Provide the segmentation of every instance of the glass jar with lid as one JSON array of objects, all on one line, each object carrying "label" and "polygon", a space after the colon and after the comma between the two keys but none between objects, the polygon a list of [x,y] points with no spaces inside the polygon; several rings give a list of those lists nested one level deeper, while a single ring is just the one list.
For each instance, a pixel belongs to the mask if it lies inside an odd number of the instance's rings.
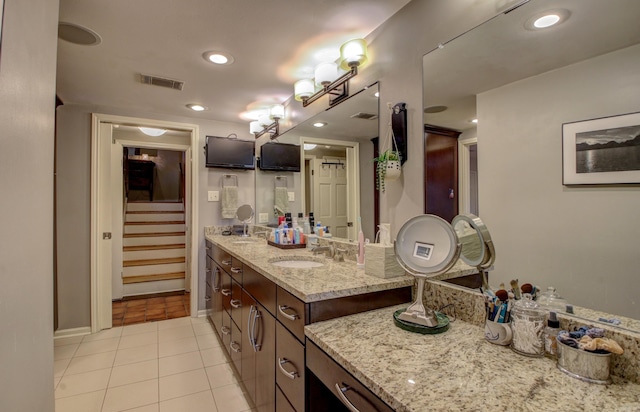
[{"label": "glass jar with lid", "polygon": [[548,286],[547,291],[540,294],[537,299],[538,304],[548,311],[562,312],[566,312],[566,308],[568,304],[568,302],[558,294],[553,286]]},{"label": "glass jar with lid", "polygon": [[523,294],[522,299],[515,302],[511,312],[511,325],[513,338],[510,347],[517,353],[527,356],[536,357],[543,357],[545,352],[544,339],[544,334],[546,315],[547,311],[535,302],[530,294]]}]

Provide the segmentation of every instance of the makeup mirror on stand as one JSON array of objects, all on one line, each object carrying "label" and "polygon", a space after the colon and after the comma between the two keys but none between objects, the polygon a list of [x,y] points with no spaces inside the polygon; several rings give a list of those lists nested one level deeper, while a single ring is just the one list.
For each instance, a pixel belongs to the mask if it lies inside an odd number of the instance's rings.
[{"label": "makeup mirror on stand", "polygon": [[239,221],[243,222],[243,232],[242,237],[248,237],[249,235],[247,232],[248,222],[253,218],[254,214],[254,209],[249,204],[245,204],[238,207],[236,213],[236,217]]},{"label": "makeup mirror on stand", "polygon": [[396,257],[400,265],[409,273],[417,278],[417,289],[415,301],[406,309],[397,310],[394,314],[394,319],[396,326],[409,331],[425,334],[434,334],[446,331],[449,325],[449,320],[446,315],[435,311],[425,306],[423,302],[424,290],[426,279],[445,273],[455,264],[459,257],[461,248],[456,233],[448,222],[438,216],[426,214],[414,217],[406,222],[399,231],[394,247]]},{"label": "makeup mirror on stand", "polygon": [[452,225],[461,245],[461,252],[460,257],[467,265],[476,267],[482,276],[482,286],[483,290],[489,290],[487,271],[493,264],[495,260],[495,251],[494,246],[487,228],[479,217],[472,214],[460,214],[453,218]]}]

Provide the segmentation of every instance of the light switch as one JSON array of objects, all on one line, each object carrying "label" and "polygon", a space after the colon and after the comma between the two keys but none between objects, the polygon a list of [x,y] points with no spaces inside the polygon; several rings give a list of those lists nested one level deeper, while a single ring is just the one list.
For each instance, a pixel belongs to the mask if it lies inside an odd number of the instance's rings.
[{"label": "light switch", "polygon": [[208,191],[208,201],[210,202],[219,201],[219,191]]},{"label": "light switch", "polygon": [[268,213],[259,213],[259,219],[258,223],[262,224],[264,223],[268,223],[268,217],[269,219]]},{"label": "light switch", "polygon": [[288,192],[288,200],[291,201],[295,201],[295,192]]}]

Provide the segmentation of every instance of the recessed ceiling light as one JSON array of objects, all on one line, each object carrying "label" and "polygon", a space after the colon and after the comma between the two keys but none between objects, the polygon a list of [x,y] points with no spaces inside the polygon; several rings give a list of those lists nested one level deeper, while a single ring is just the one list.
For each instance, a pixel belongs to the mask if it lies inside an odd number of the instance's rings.
[{"label": "recessed ceiling light", "polygon": [[207,110],[207,107],[197,104],[188,104],[185,106],[191,109],[191,110],[198,111],[202,111]]},{"label": "recessed ceiling light", "polygon": [[478,119],[476,118],[471,120],[470,121],[470,122],[476,124],[478,123]]},{"label": "recessed ceiling light", "polygon": [[312,150],[318,145],[314,144],[305,143],[304,146],[304,150]]},{"label": "recessed ceiling light", "polygon": [[163,129],[144,127],[139,127],[139,130],[145,134],[149,136],[151,136],[155,137],[160,136],[167,132],[167,130]]},{"label": "recessed ceiling light", "polygon": [[379,92],[375,92],[374,95],[377,99],[379,96]]},{"label": "recessed ceiling light", "polygon": [[312,124],[314,125],[312,126],[319,128],[326,126],[328,124],[325,122],[316,122]]},{"label": "recessed ceiling light", "polygon": [[435,106],[431,106],[424,109],[424,113],[431,114],[435,113],[439,113],[447,110],[448,108],[447,106],[439,105]]},{"label": "recessed ceiling light", "polygon": [[234,58],[230,54],[218,51],[208,51],[203,54],[203,58],[207,61],[219,65],[229,65],[234,62]]},{"label": "recessed ceiling light", "polygon": [[552,27],[564,22],[569,18],[570,12],[565,9],[558,9],[554,10],[549,10],[542,13],[539,13],[529,18],[525,23],[525,28],[529,30],[540,30]]},{"label": "recessed ceiling light", "polygon": [[91,46],[101,44],[101,37],[95,32],[85,27],[72,23],[64,22],[60,22],[58,28],[58,37],[73,44]]}]

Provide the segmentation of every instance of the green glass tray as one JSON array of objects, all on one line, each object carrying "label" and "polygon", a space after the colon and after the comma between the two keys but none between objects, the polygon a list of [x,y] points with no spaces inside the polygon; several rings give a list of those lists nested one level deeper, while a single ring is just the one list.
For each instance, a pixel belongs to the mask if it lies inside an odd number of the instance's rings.
[{"label": "green glass tray", "polygon": [[425,334],[436,334],[444,332],[448,330],[449,326],[449,321],[448,317],[444,314],[436,311],[436,315],[438,322],[438,326],[430,327],[409,322],[399,319],[399,315],[407,309],[401,309],[394,312],[393,316],[395,325],[400,328],[407,331],[416,333]]}]

